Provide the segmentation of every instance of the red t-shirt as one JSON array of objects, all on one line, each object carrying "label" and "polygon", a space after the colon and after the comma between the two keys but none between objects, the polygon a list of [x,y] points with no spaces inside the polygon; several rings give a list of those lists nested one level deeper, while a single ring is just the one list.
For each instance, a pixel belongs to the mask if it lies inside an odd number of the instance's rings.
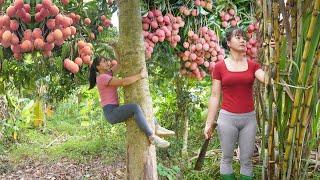
[{"label": "red t-shirt", "polygon": [[236,72],[232,72],[228,70],[224,61],[219,61],[221,62],[216,63],[212,73],[212,79],[216,79],[221,81],[222,93],[222,109],[226,110],[233,113],[245,113],[250,112],[254,110],[253,89],[253,85],[255,78],[255,72],[261,67],[258,63],[247,59],[248,64],[248,68],[246,71]]},{"label": "red t-shirt", "polygon": [[110,80],[112,79],[112,75],[110,74],[99,74],[96,79],[98,91],[99,91],[100,99],[101,106],[103,107],[108,104],[119,104],[118,98],[117,87],[111,86],[108,85]]}]

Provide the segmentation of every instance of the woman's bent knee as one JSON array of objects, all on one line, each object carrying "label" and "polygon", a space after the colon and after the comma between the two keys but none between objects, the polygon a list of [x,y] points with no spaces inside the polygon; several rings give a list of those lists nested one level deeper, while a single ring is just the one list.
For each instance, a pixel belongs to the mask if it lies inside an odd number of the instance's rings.
[{"label": "woman's bent knee", "polygon": [[139,105],[134,103],[135,104],[127,104],[129,105],[131,110],[136,113],[141,112],[142,111],[140,106]]}]

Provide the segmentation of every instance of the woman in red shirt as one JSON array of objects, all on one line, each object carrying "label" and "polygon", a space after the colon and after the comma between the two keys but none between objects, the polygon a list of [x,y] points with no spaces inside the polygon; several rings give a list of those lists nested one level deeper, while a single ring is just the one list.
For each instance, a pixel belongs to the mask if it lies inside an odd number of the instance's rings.
[{"label": "woman in red shirt", "polygon": [[174,135],[175,133],[160,126],[154,118],[155,128],[155,133],[152,129],[148,124],[143,112],[139,105],[135,104],[127,104],[119,105],[117,89],[120,86],[126,86],[134,83],[142,79],[147,77],[147,73],[145,69],[142,69],[140,73],[120,79],[113,77],[113,72],[116,67],[112,64],[111,60],[103,57],[96,57],[90,67],[90,71],[89,80],[90,85],[89,89],[93,88],[97,85],[100,97],[100,102],[103,109],[104,115],[107,121],[112,124],[120,123],[126,121],[129,117],[133,117],[136,122],[138,126],[146,135],[151,143],[156,146],[162,148],[167,148],[170,144],[169,142],[159,137],[160,136],[170,135]]},{"label": "woman in red shirt", "polygon": [[[258,63],[247,59],[246,54],[246,41],[244,38],[244,32],[238,28],[232,28],[226,32],[225,48],[230,50],[229,57],[215,64],[212,75],[212,93],[208,105],[208,112],[206,124],[204,131],[205,138],[207,139],[211,138],[212,132],[212,124],[217,123],[217,129],[220,141],[222,152],[222,156],[220,164],[220,172],[222,179],[235,179],[235,176],[232,167],[233,152],[236,146],[239,145],[240,151],[240,163],[241,167],[240,172],[241,176],[240,179],[253,179],[252,166],[251,159],[254,151],[254,147],[257,121],[254,109],[253,90],[253,84],[256,77],[261,83],[267,83],[266,75]],[[217,122],[215,122],[215,118],[218,109],[221,93],[222,91],[222,103]]]}]

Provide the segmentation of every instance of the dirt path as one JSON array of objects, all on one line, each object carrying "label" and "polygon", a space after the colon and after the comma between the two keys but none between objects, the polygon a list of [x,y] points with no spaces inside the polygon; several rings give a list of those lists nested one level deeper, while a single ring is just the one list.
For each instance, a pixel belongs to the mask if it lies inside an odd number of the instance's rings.
[{"label": "dirt path", "polygon": [[69,179],[107,179],[111,180],[116,179],[124,179],[125,173],[125,162],[119,162],[107,165],[103,164],[99,158],[94,159],[89,162],[83,163],[85,164],[78,163],[68,159],[63,159],[57,162],[49,164],[45,162],[35,162],[31,160],[27,160],[17,166],[13,166],[9,161],[4,158],[0,158],[0,179],[6,179],[4,180],[13,179]]}]

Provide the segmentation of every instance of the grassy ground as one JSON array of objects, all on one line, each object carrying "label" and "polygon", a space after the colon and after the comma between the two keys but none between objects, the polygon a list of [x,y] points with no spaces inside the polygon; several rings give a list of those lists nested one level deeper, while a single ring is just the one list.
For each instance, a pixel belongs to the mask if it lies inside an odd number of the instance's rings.
[{"label": "grassy ground", "polygon": [[[66,110],[69,106],[63,105],[57,109],[52,117],[47,119],[46,124],[43,128],[38,129],[30,128],[23,128],[18,133],[18,141],[2,148],[2,155],[5,159],[0,167],[0,179],[2,174],[13,173],[19,172],[19,168],[23,167],[31,163],[45,166],[41,169],[49,169],[46,171],[51,171],[50,167],[56,167],[58,162],[59,167],[62,168],[59,164],[63,164],[67,161],[70,162],[68,166],[81,166],[80,171],[86,163],[91,169],[98,162],[100,168],[90,174],[94,177],[104,169],[113,168],[116,170],[109,172],[115,172],[118,178],[124,177],[124,171],[125,167],[113,164],[120,163],[125,164],[125,124],[120,124],[113,126],[107,123],[101,115],[101,109],[92,110],[88,116],[87,112],[81,112],[82,104],[77,107],[81,109]],[[208,149],[209,155],[205,160],[204,165],[201,171],[197,171],[193,170],[194,165],[197,153],[203,142],[202,129],[202,124],[198,122],[191,123],[189,134],[188,158],[182,159],[180,153],[181,145],[181,141],[173,137],[168,139],[172,144],[170,148],[165,150],[159,148],[157,151],[158,173],[161,179],[188,179],[192,180],[199,179],[219,179],[219,163],[221,155],[219,152],[219,143],[216,136],[210,143]],[[256,163],[254,169],[255,179],[260,179],[261,175],[261,163]],[[237,176],[239,176],[239,162],[235,160],[233,165]],[[89,119],[86,117],[93,117]],[[85,176],[79,175],[83,178]]]},{"label": "grassy ground", "polygon": [[[3,162],[0,166],[0,179],[9,177],[13,178],[27,178],[46,177],[50,178],[49,174],[57,174],[66,173],[61,175],[55,176],[55,178],[66,178],[69,176],[75,178],[83,178],[87,175],[100,179],[100,177],[108,178],[117,176],[111,176],[113,172],[123,177],[124,171],[123,164],[125,164],[125,136],[123,136],[125,129],[124,125],[111,126],[100,118],[84,123],[76,119],[65,119],[59,118],[59,113],[46,121],[46,126],[39,129],[27,128],[18,132],[18,141],[6,147],[1,160]],[[16,174],[20,172],[23,171],[22,175]],[[33,175],[38,173],[38,176]],[[101,174],[105,171],[104,175]]]},{"label": "grassy ground", "polygon": [[[38,160],[54,161],[63,158],[69,158],[81,162],[86,161],[97,156],[103,157],[106,163],[114,161],[119,157],[123,156],[125,152],[124,149],[125,140],[123,134],[125,129],[123,125],[111,127],[101,119],[87,126],[81,126],[81,122],[68,120],[70,121],[56,119],[47,121],[46,127],[40,130],[26,129],[19,133],[21,134],[19,141],[14,145],[10,147],[8,155],[10,159],[17,163],[26,158],[30,158]],[[104,131],[106,130],[111,130],[108,132]]]},{"label": "grassy ground", "polygon": [[[117,162],[125,162],[125,125],[123,124],[112,126],[106,122],[103,118],[99,117],[96,119],[85,123],[76,118],[63,118],[62,114],[57,113],[46,121],[46,126],[40,129],[28,128],[19,131],[18,136],[18,141],[12,144],[6,149],[5,156],[12,166],[12,172],[17,167],[22,165],[27,162],[36,162],[42,164],[54,164],[64,159],[68,159],[73,162],[81,163],[85,163],[98,157],[105,165],[111,164]],[[179,150],[181,143],[174,138],[168,139],[173,142],[171,147],[167,150],[157,149],[158,159],[158,173],[164,179],[172,177],[173,180],[178,176],[184,179],[207,179],[219,176],[219,160],[218,156],[209,156],[205,161],[203,169],[199,172],[192,170],[194,165],[195,159],[188,161],[189,158],[181,161]],[[189,157],[195,156],[198,149],[201,145],[202,139],[196,135],[190,136],[190,148]],[[210,144],[210,148],[217,148],[217,139]],[[235,163],[235,169],[238,169],[239,164]]]},{"label": "grassy ground", "polygon": [[73,99],[60,104],[55,111],[52,117],[46,119],[44,127],[36,129],[29,124],[23,122],[19,123],[21,126],[18,131],[18,137],[15,142],[7,143],[11,141],[0,142],[0,179],[4,177],[1,174],[11,174],[18,171],[23,167],[38,164],[48,165],[47,169],[50,171],[50,165],[55,166],[55,164],[64,164],[67,160],[69,164],[74,164],[79,167],[85,164],[89,167],[98,162],[103,165],[99,166],[100,170],[104,169],[108,169],[118,163],[124,164],[125,160],[125,124],[120,124],[116,126],[112,126],[106,122],[101,115],[101,109],[96,108],[94,109],[91,107],[99,107],[99,105],[92,105],[92,102],[85,101],[75,107]]}]

